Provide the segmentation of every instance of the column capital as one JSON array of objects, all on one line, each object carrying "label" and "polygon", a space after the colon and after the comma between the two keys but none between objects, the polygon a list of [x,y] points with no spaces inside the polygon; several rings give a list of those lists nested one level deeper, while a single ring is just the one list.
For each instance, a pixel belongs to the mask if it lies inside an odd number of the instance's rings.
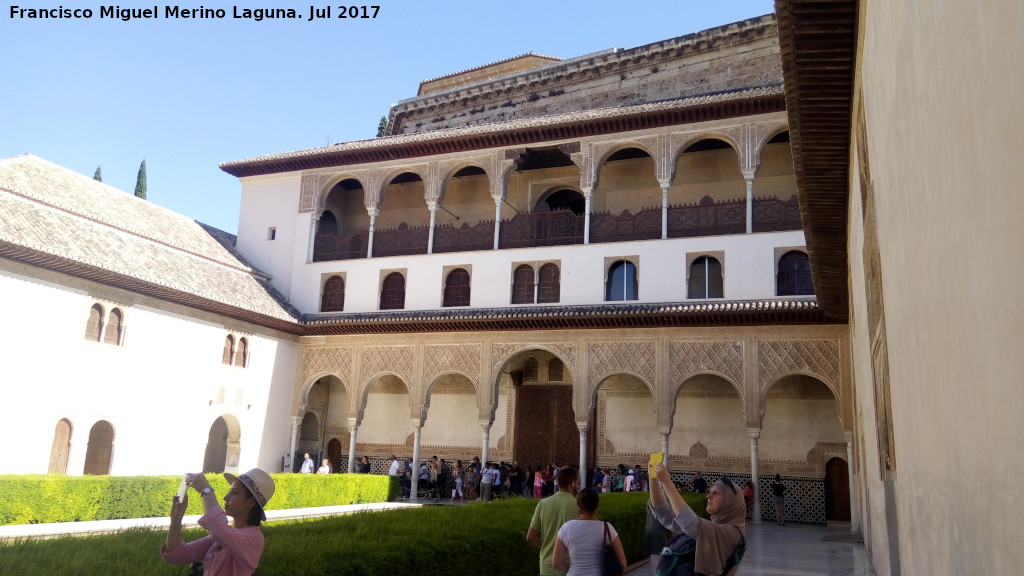
[{"label": "column capital", "polygon": [[659,178],[658,181],[660,187],[663,191],[667,192],[671,185],[670,179],[664,178]]},{"label": "column capital", "polygon": [[581,190],[586,200],[587,199],[591,199],[593,195],[594,188],[593,186],[589,186],[587,187],[581,187]]},{"label": "column capital", "polygon": [[759,428],[747,428],[747,434],[750,439],[758,439],[760,435],[761,429]]},{"label": "column capital", "polygon": [[741,171],[745,180],[751,183],[755,178],[756,172],[756,168],[751,170],[743,170]]},{"label": "column capital", "polygon": [[367,206],[366,208],[369,216],[374,218],[379,215],[380,211],[379,207],[375,206]]},{"label": "column capital", "polygon": [[493,423],[489,420],[484,420],[480,419],[479,423],[481,427],[484,432],[489,432],[490,429]]},{"label": "column capital", "polygon": [[844,436],[847,443],[848,444],[852,445],[853,441],[854,435],[853,431],[844,431]]},{"label": "column capital", "polygon": [[589,428],[589,423],[587,422],[576,422],[576,425],[578,429],[581,434],[586,434]]},{"label": "column capital", "polygon": [[302,417],[296,416],[292,416],[291,419],[292,426],[296,428],[300,426],[302,419]]},{"label": "column capital", "polygon": [[658,431],[660,435],[665,436],[670,436],[672,427],[670,426],[661,426],[663,427],[658,427]]},{"label": "column capital", "polygon": [[430,200],[426,202],[429,211],[436,211],[438,208],[438,202],[434,200]]}]

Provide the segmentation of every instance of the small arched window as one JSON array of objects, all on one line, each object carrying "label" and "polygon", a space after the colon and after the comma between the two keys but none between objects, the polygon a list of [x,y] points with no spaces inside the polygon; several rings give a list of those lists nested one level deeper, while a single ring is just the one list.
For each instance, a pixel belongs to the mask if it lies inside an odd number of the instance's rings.
[{"label": "small arched window", "polygon": [[119,309],[113,308],[109,314],[103,338],[105,344],[110,344],[116,346],[120,344],[120,337],[122,330],[122,314]]},{"label": "small arched window", "polygon": [[688,299],[723,298],[723,281],[721,264],[716,258],[705,256],[697,258],[691,265],[688,286]]},{"label": "small arched window", "polygon": [[560,271],[558,265],[551,263],[543,265],[540,269],[539,276],[538,296],[537,303],[556,303],[560,301]]},{"label": "small arched window", "polygon": [[537,359],[531,357],[526,359],[524,363],[524,381],[529,382],[538,382],[538,370],[539,368]]},{"label": "small arched window", "polygon": [[808,255],[801,251],[789,251],[781,257],[778,264],[777,287],[777,296],[783,296],[814,295],[814,289]]},{"label": "small arched window", "polygon": [[225,339],[225,340],[222,358],[222,363],[231,366],[235,351],[235,341],[232,335],[229,334]]},{"label": "small arched window", "polygon": [[405,289],[405,278],[400,272],[392,272],[386,276],[382,284],[382,288],[379,308],[382,310],[404,309]]},{"label": "small arched window", "polygon": [[554,382],[560,382],[563,380],[564,364],[559,358],[555,357],[549,361],[548,369],[549,381]]},{"label": "small arched window", "polygon": [[343,311],[344,307],[345,291],[345,283],[343,278],[338,275],[334,275],[327,280],[324,286],[321,305],[321,312],[338,312]]},{"label": "small arched window", "polygon": [[636,300],[638,291],[637,272],[636,266],[631,262],[627,260],[619,260],[613,264],[609,269],[606,288],[606,301],[619,301]]},{"label": "small arched window", "polygon": [[238,348],[235,359],[234,366],[243,367],[247,366],[249,352],[248,347],[248,341],[244,336],[238,339]]},{"label": "small arched window", "polygon": [[512,293],[511,304],[528,304],[534,302],[534,272],[532,266],[525,264],[519,266],[514,270],[513,277]]},{"label": "small arched window", "polygon": [[469,306],[471,292],[469,272],[462,268],[457,268],[449,272],[445,282],[443,302],[443,307],[465,306]]},{"label": "small arched window", "polygon": [[94,342],[99,342],[102,329],[102,324],[103,310],[101,305],[97,303],[91,307],[89,316],[85,332],[85,339]]}]

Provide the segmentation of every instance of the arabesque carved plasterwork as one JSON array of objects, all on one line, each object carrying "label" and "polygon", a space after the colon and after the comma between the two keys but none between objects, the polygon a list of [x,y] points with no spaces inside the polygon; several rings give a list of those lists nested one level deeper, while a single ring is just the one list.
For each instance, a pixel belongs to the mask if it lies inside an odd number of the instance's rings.
[{"label": "arabesque carved plasterwork", "polygon": [[494,372],[498,372],[503,364],[509,360],[512,351],[521,346],[520,344],[506,343],[494,343],[492,346],[492,364]]},{"label": "arabesque carved plasterwork", "polygon": [[759,377],[760,389],[763,391],[784,374],[799,372],[814,374],[824,378],[836,394],[840,394],[840,344],[838,340],[795,340],[793,341],[760,341],[758,345],[759,361]]},{"label": "arabesque carved plasterwork", "polygon": [[425,364],[424,371],[424,378],[425,382],[431,382],[439,375],[446,372],[456,371],[461,372],[468,376],[474,383],[478,383],[481,366],[482,346],[478,344],[471,344],[467,345],[429,345],[423,347]]},{"label": "arabesque carved plasterwork", "polygon": [[305,383],[312,375],[327,373],[334,374],[346,379],[351,372],[352,358],[352,350],[348,348],[308,348],[303,350],[302,359],[302,379]]},{"label": "arabesque carved plasterwork", "polygon": [[625,371],[630,371],[646,379],[649,385],[654,386],[657,380],[656,375],[656,344],[652,342],[616,342],[614,343],[593,343],[589,349],[589,370],[591,387],[595,385],[608,375]]},{"label": "arabesque carved plasterwork", "polygon": [[564,364],[570,366],[571,369],[574,369],[577,361],[577,348],[576,344],[566,343],[556,343],[549,346],[552,349],[557,352],[563,361]]},{"label": "arabesque carved plasterwork", "polygon": [[361,352],[360,381],[365,382],[374,375],[383,372],[395,373],[402,378],[410,385],[413,381],[414,348],[410,346],[377,346],[377,347],[364,347]]},{"label": "arabesque carved plasterwork", "polygon": [[671,379],[673,383],[681,383],[696,373],[716,372],[724,374],[731,378],[736,385],[743,386],[743,343],[738,341],[731,342],[719,341],[717,342],[671,342],[669,350]]}]

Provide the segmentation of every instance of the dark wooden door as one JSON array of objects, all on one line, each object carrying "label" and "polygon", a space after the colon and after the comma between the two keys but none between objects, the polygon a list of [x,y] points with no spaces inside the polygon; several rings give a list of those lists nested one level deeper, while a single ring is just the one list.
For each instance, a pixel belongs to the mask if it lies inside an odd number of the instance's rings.
[{"label": "dark wooden door", "polygon": [[517,388],[516,397],[515,441],[514,456],[522,465],[539,466],[552,463],[579,465],[579,432],[576,426],[572,404],[572,387],[564,385],[524,385]]},{"label": "dark wooden door", "polygon": [[826,520],[851,521],[850,508],[849,473],[847,463],[842,459],[837,457],[828,461],[826,465],[825,490],[826,508]]}]

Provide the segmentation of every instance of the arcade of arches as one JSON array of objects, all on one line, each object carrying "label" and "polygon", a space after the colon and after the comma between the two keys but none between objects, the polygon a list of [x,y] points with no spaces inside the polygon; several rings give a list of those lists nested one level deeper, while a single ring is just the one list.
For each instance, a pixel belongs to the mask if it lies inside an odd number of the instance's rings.
[{"label": "arcade of arches", "polygon": [[[483,459],[537,466],[553,462],[603,467],[646,462],[649,452],[667,451],[671,469],[684,480],[697,469],[712,477],[727,474],[741,481],[758,475],[762,495],[770,495],[767,479],[781,473],[792,490],[791,519],[816,522],[848,513],[850,470],[838,467],[851,460],[851,402],[847,336],[839,326],[796,327],[672,328],[645,330],[642,336],[627,330],[595,330],[321,337],[303,344],[293,403],[292,444],[296,464],[304,452],[330,460],[333,471],[348,471],[350,456],[369,456],[374,472],[384,472],[392,454],[405,458]],[[764,499],[761,509],[770,516],[771,508]]]}]

